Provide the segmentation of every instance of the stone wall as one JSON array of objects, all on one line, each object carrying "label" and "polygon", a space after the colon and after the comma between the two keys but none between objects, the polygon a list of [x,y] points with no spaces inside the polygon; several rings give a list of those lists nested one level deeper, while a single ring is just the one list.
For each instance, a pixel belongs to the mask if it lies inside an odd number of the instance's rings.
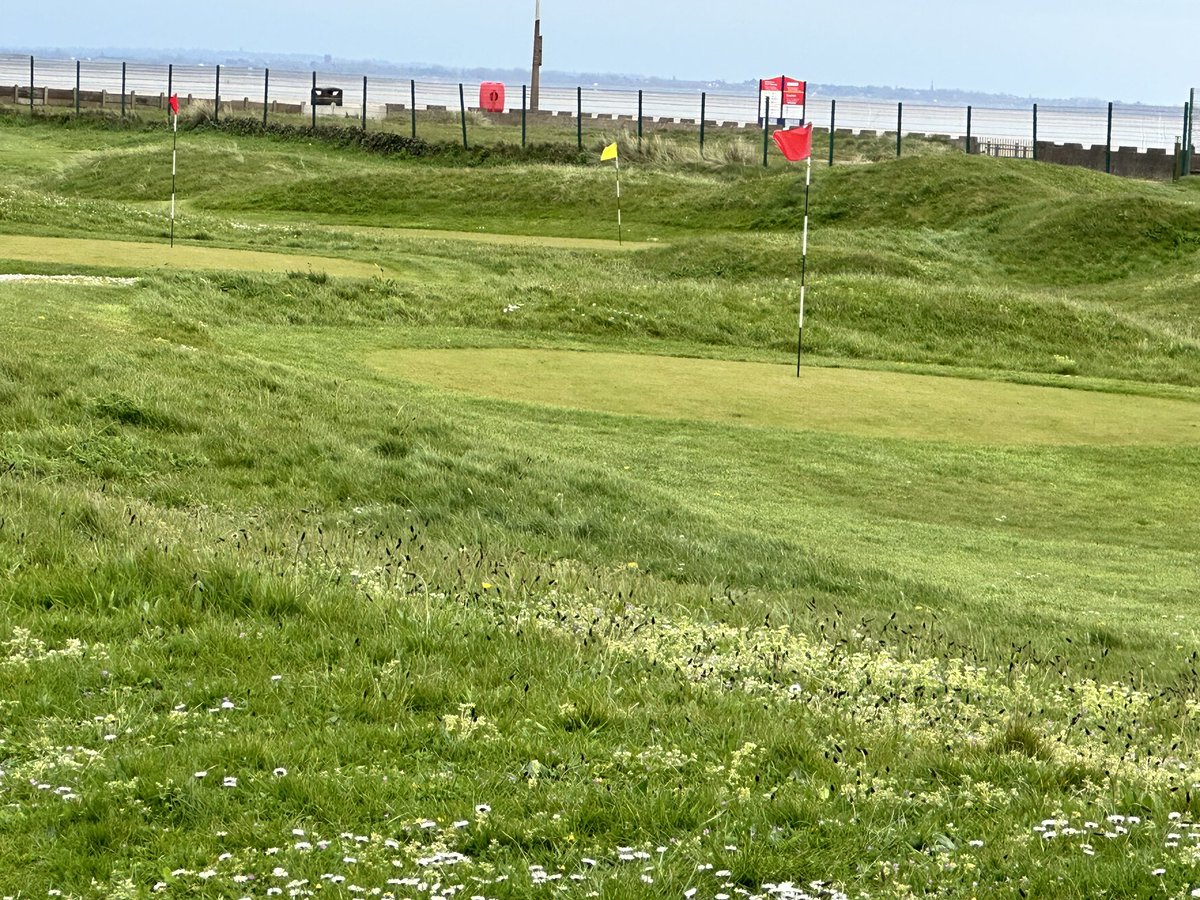
[{"label": "stone wall", "polygon": [[[676,130],[699,131],[699,119],[660,117],[646,115],[642,117],[644,127],[656,130],[672,129]],[[526,125],[575,123],[575,113],[569,111],[525,110]],[[583,117],[585,124],[593,125],[610,123],[636,127],[636,116],[631,114],[585,113]],[[498,113],[486,112],[479,107],[467,106],[468,113],[482,115],[495,124],[514,126],[520,125],[522,113],[519,109]],[[760,126],[753,123],[746,125],[735,122],[706,119],[705,129],[734,129],[744,131],[761,131]],[[401,103],[385,103],[385,117],[410,117],[409,105]],[[444,106],[420,106],[417,113],[436,112],[457,116],[457,109],[450,109]]]},{"label": "stone wall", "polygon": [[[1155,180],[1172,180],[1178,172],[1178,147],[1174,154],[1158,147],[1141,152],[1136,147],[1123,146],[1111,150],[1111,174],[1123,176]],[[1105,172],[1108,153],[1105,145],[1059,144],[1039,141],[1037,145],[1037,160],[1044,162],[1082,167]]]},{"label": "stone wall", "polygon": [[[36,87],[33,98],[34,106],[74,108],[76,102],[74,89],[62,89]],[[122,100],[120,92],[80,90],[79,95],[79,105],[81,109],[99,109],[120,110]],[[168,98],[165,93],[151,94],[141,94],[130,92],[125,95],[126,109],[168,109]],[[236,99],[222,98],[221,112],[256,112],[261,115],[264,104],[245,98]],[[28,85],[0,85],[0,97],[6,102],[28,106],[30,93]],[[305,104],[293,104],[271,101],[269,105],[269,112],[300,114],[305,110]],[[179,97],[181,109],[202,103],[211,107],[213,100],[209,98],[199,98],[189,94]]]}]

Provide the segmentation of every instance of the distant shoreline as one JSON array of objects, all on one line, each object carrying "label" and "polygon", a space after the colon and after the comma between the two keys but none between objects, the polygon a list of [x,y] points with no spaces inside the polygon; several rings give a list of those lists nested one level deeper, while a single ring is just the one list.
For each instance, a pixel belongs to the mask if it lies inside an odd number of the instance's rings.
[{"label": "distant shoreline", "polygon": [[[125,60],[157,64],[214,65],[309,70],[318,69],[325,73],[393,77],[418,77],[435,81],[490,80],[523,83],[529,74],[527,69],[488,67],[452,67],[423,63],[396,63],[380,60],[344,59],[327,55],[271,53],[204,49],[98,48],[64,46],[60,47],[0,47],[0,53],[67,58]],[[1104,107],[1111,98],[1021,96],[959,88],[928,89],[890,86],[829,84],[809,81],[810,93],[850,100],[903,101],[926,104],[959,106],[976,105],[997,108],[1028,108],[1032,103],[1076,107]],[[611,89],[636,87],[685,91],[718,91],[723,93],[753,95],[757,90],[757,81],[692,80],[637,74],[578,72],[544,69],[541,74],[542,84],[573,87],[582,84]],[[1125,104],[1157,106],[1162,104],[1120,99]]]}]

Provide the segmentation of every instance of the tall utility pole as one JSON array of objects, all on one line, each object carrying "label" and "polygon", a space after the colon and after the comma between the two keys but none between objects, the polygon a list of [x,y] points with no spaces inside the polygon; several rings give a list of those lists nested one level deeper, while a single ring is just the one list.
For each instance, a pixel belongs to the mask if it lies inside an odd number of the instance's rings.
[{"label": "tall utility pole", "polygon": [[540,0],[536,0],[533,47],[531,84],[529,108],[534,111],[538,110],[539,98],[540,68],[542,64],[542,39],[540,27]]}]

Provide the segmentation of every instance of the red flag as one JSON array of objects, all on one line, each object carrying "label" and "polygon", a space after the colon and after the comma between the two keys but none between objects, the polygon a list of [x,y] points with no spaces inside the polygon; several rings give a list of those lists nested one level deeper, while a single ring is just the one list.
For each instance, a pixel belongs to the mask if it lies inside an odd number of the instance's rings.
[{"label": "red flag", "polygon": [[812,123],[780,131],[775,131],[772,136],[783,155],[790,161],[800,161],[810,158],[812,149]]},{"label": "red flag", "polygon": [[178,115],[179,109],[178,94],[172,94],[169,99],[169,103],[171,111],[176,115]]}]

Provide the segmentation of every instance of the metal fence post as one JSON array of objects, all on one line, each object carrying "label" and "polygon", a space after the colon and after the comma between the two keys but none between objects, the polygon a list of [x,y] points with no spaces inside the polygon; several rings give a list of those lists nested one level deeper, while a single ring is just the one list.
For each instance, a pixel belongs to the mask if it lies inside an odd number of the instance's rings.
[{"label": "metal fence post", "polygon": [[1113,111],[1113,104],[1110,100],[1108,104],[1107,129],[1105,163],[1105,170],[1107,174],[1111,174],[1112,168],[1111,162],[1112,150],[1112,133]]},{"label": "metal fence post", "polygon": [[269,67],[264,70],[263,116],[263,127],[267,127],[268,121],[269,95]]},{"label": "metal fence post", "polygon": [[763,122],[763,166],[768,167],[768,130],[770,114],[770,99],[768,96],[765,100],[765,104]]},{"label": "metal fence post", "polygon": [[126,69],[127,63],[123,61],[122,66],[121,94],[120,113],[122,118],[124,118],[126,114]]},{"label": "metal fence post", "polygon": [[971,153],[971,143],[972,113],[972,106],[968,104],[967,109],[966,136],[965,139],[965,151],[969,156]]},{"label": "metal fence post", "polygon": [[460,116],[463,145],[464,149],[468,149],[467,129],[465,103],[464,85],[460,82],[459,86],[460,102]]},{"label": "metal fence post", "polygon": [[526,146],[527,130],[527,85],[522,84],[521,130],[521,144],[523,148]]},{"label": "metal fence post", "polygon": [[1184,149],[1183,153],[1184,157],[1185,165],[1184,175],[1191,175],[1191,169],[1192,157],[1194,149],[1194,122],[1195,100],[1195,88],[1192,88],[1189,93],[1187,126],[1186,133],[1184,137]]},{"label": "metal fence post", "polygon": [[1180,137],[1176,140],[1175,151],[1175,179],[1180,178],[1187,174],[1188,165],[1186,161],[1190,111],[1190,104],[1186,102],[1183,106],[1183,123]]},{"label": "metal fence post", "polygon": [[216,65],[215,88],[214,115],[214,122],[219,123],[220,103],[220,64]]},{"label": "metal fence post", "polygon": [[699,130],[700,151],[702,156],[704,155],[705,135],[706,99],[706,92],[702,91],[701,98],[700,131]]},{"label": "metal fence post", "polygon": [[80,100],[81,78],[81,61],[76,59],[76,74],[74,95],[75,107],[75,114],[77,118],[80,113]]},{"label": "metal fence post", "polygon": [[582,150],[582,87],[577,85],[577,149]]},{"label": "metal fence post", "polygon": [[897,128],[896,151],[897,158],[899,158],[901,154],[902,122],[902,110],[903,106],[902,102],[898,102],[897,107]]},{"label": "metal fence post", "polygon": [[363,94],[361,124],[362,130],[365,132],[367,128],[367,99],[368,83],[367,76],[363,75]]},{"label": "metal fence post", "polygon": [[1193,108],[1190,100],[1183,105],[1183,123],[1181,133],[1175,144],[1177,162],[1176,171],[1176,177],[1182,177],[1190,174],[1190,157],[1189,146],[1191,142]]},{"label": "metal fence post", "polygon": [[830,106],[829,146],[829,166],[832,167],[834,163],[834,150],[836,114],[836,99],[832,99]]},{"label": "metal fence post", "polygon": [[637,131],[639,152],[641,152],[643,132],[643,90],[639,88],[638,93]]},{"label": "metal fence post", "polygon": [[414,140],[417,136],[416,101],[415,80],[410,80],[410,103],[411,125],[411,135]]},{"label": "metal fence post", "polygon": [[1038,103],[1033,103],[1032,120],[1032,159],[1037,162],[1038,156]]}]

